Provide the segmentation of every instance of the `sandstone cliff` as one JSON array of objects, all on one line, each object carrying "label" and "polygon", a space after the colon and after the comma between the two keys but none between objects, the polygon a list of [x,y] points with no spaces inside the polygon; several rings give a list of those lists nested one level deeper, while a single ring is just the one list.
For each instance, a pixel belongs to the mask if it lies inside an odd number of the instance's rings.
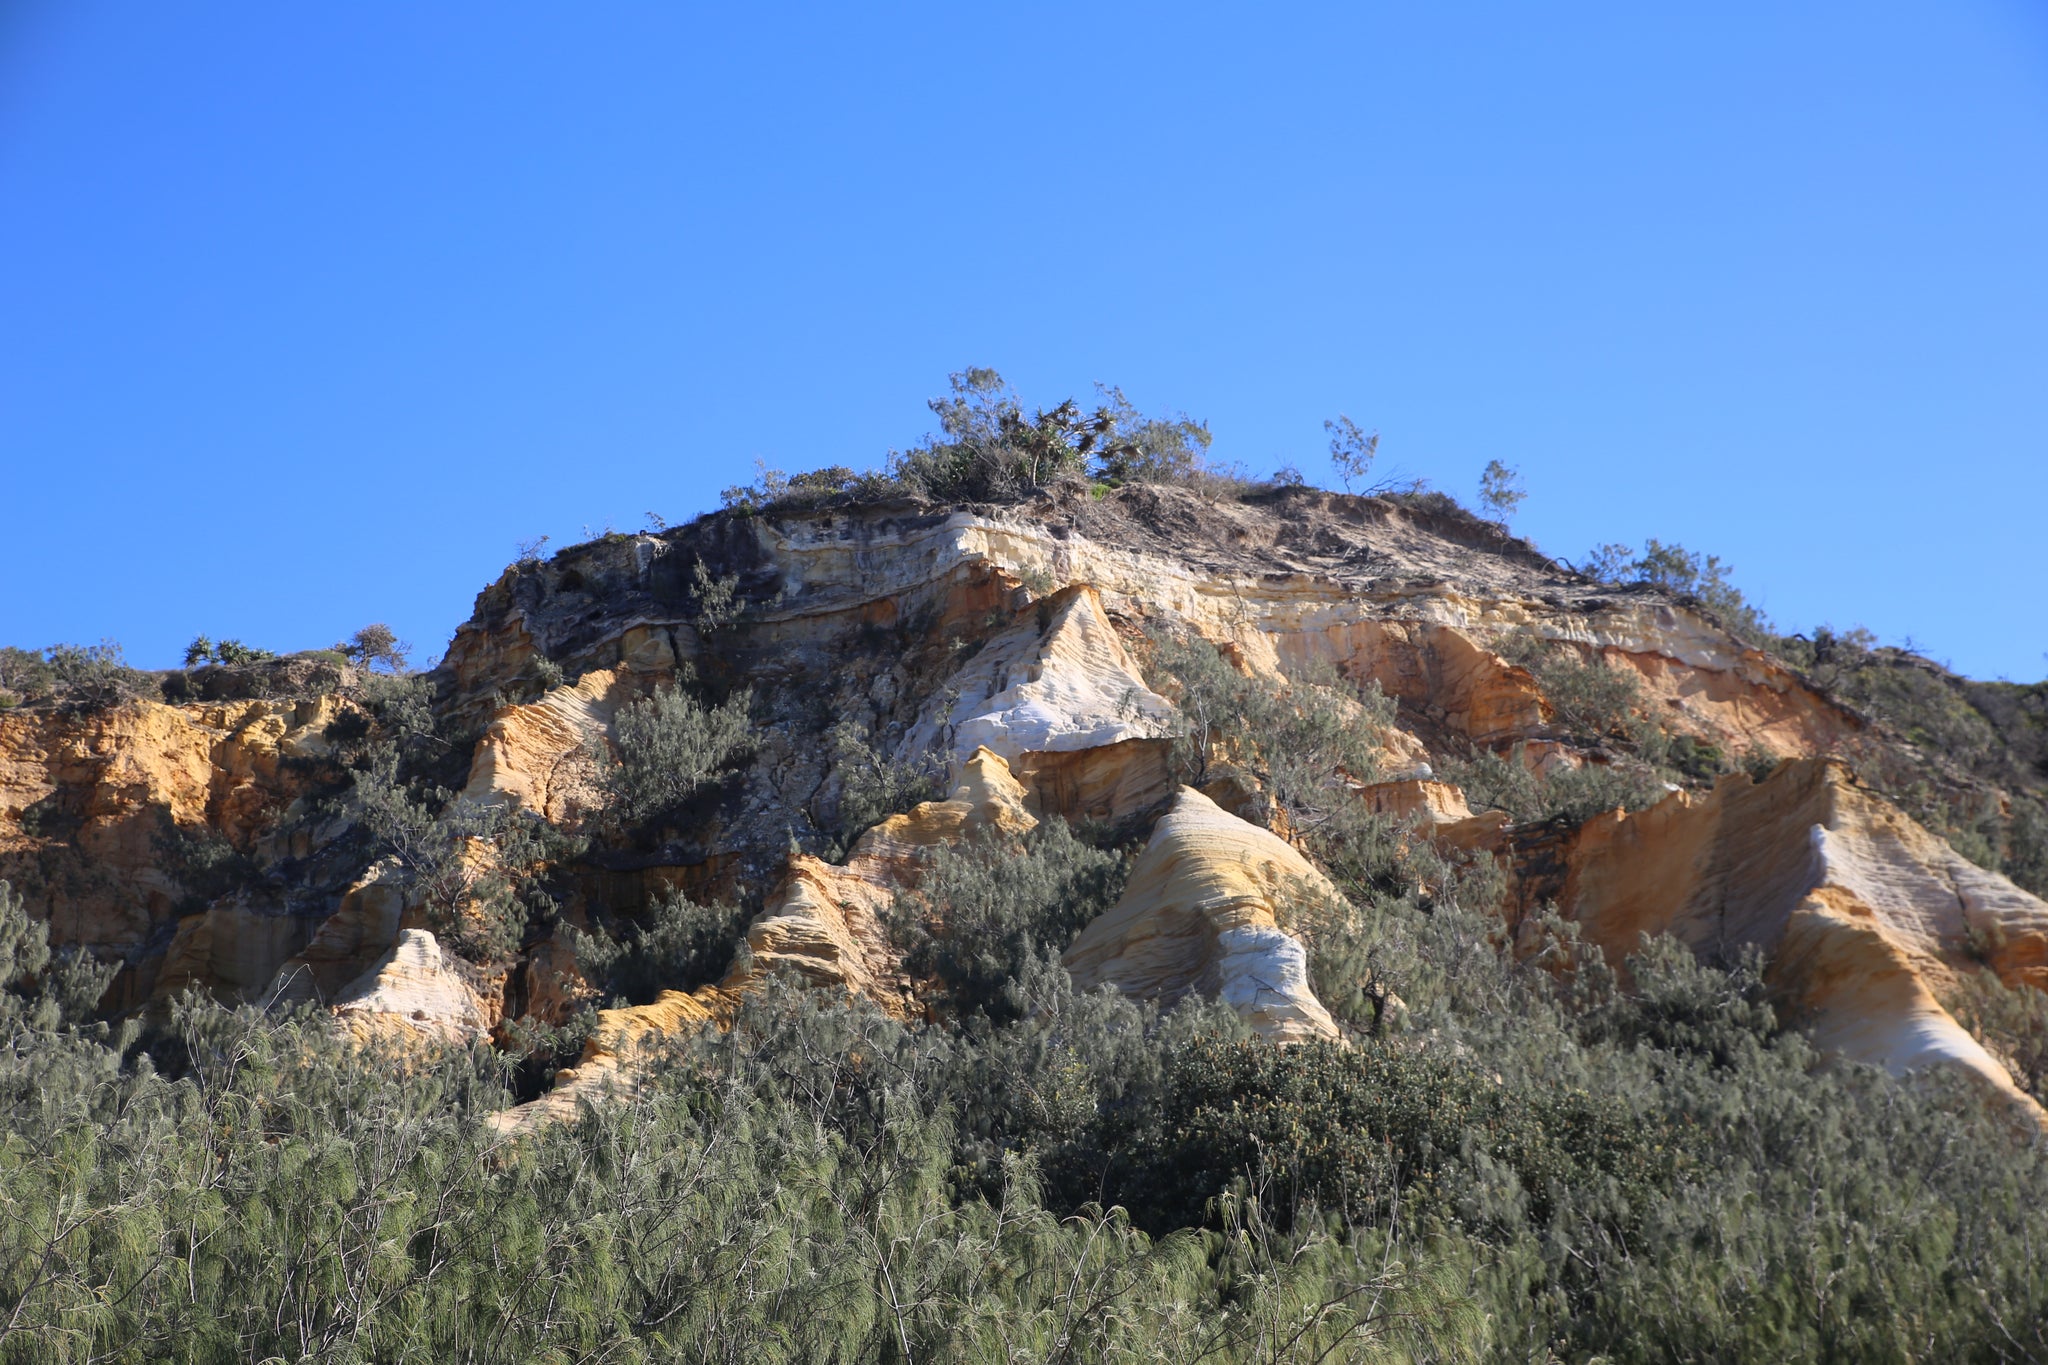
[{"label": "sandstone cliff", "polygon": [[[1074,980],[1168,1003],[1191,992],[1221,998],[1275,1039],[1337,1036],[1285,919],[1290,896],[1337,894],[1294,842],[1287,812],[1247,787],[1225,804],[1178,785],[1173,746],[1187,723],[1144,662],[1147,630],[1199,635],[1248,676],[1283,685],[1326,666],[1393,699],[1392,721],[1373,736],[1383,760],[1354,784],[1371,807],[1454,851],[1498,859],[1509,877],[1508,919],[1553,903],[1618,963],[1646,932],[1671,933],[1709,956],[1751,943],[1770,955],[1772,986],[1827,1049],[1894,1067],[1957,1065],[2024,1105],[2008,1074],[1937,1003],[1958,976],[1990,970],[2012,985],[2048,987],[2048,905],[1961,858],[1840,766],[1888,738],[1785,661],[1745,644],[1688,601],[1593,583],[1484,523],[1373,499],[1281,487],[1233,502],[1170,487],[1061,485],[1016,505],[935,508],[909,503],[705,519],[665,533],[610,537],[510,569],[481,595],[431,682],[434,725],[417,761],[487,833],[530,818],[560,836],[520,869],[568,926],[629,919],[663,891],[737,900],[754,911],[743,948],[722,980],[604,1013],[563,1086],[515,1121],[559,1112],[628,1079],[636,1046],[728,1016],[736,998],[779,968],[907,1015],[922,1008],[880,922],[895,897],[916,887],[924,851],[982,828],[1015,834],[1050,816],[1095,822],[1141,845],[1123,900],[1067,948]],[[449,969],[418,860],[369,829],[336,746],[369,724],[356,680],[293,698],[0,712],[0,868],[64,942],[125,964],[106,1008],[133,1011],[190,986],[247,1001],[315,1000],[353,1028],[407,1027],[458,1040],[572,1008],[567,939],[545,922],[466,975]],[[1560,824],[1474,811],[1447,773],[1472,754],[1511,755],[1536,771],[1598,771],[1617,760],[1604,741],[1566,728],[1528,642],[1631,677],[1641,725],[1707,753],[1787,759],[1763,780],[1707,774],[1653,807]],[[620,710],[682,679],[723,696],[751,690],[755,730],[744,757],[655,824],[622,833],[598,820]],[[939,775],[946,793],[862,832],[849,826],[855,773],[830,735],[859,733],[878,764]],[[451,896],[482,896],[491,871],[480,862]]]}]

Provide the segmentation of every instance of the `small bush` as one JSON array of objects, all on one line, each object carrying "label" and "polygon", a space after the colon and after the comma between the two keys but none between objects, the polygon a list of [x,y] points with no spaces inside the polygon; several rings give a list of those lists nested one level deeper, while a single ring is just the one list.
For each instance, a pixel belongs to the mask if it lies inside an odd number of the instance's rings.
[{"label": "small bush", "polygon": [[2005,985],[1988,969],[1958,973],[1956,986],[1944,1002],[1958,1022],[2005,1064],[2015,1083],[2041,1103],[2048,1104],[2048,993],[2027,984],[2014,989]]},{"label": "small bush", "polygon": [[621,707],[612,724],[618,754],[605,765],[611,815],[627,826],[642,826],[670,815],[709,781],[724,772],[751,743],[750,691],[737,692],[718,705],[706,705],[687,687],[663,682],[652,696]]},{"label": "small bush", "polygon": [[1526,632],[1508,638],[1500,647],[1508,660],[1529,668],[1552,713],[1552,722],[1565,738],[1581,745],[1600,745],[1615,738],[1640,743],[1650,727],[1642,723],[1642,683],[1631,670],[1612,667],[1600,656],[1582,660],[1577,652]]},{"label": "small bush", "polygon": [[1352,786],[1377,780],[1383,733],[1396,712],[1375,683],[1357,686],[1326,665],[1301,665],[1288,686],[1240,673],[1208,641],[1161,632],[1150,636],[1145,667],[1150,683],[1173,702],[1180,714],[1170,759],[1176,780],[1199,787],[1232,766],[1246,769],[1285,809],[1296,830],[1313,831],[1355,803]]},{"label": "small bush", "polygon": [[1505,526],[1526,497],[1517,472],[1496,459],[1489,462],[1481,475],[1479,497],[1481,505],[1493,514],[1495,520]]},{"label": "small bush", "polygon": [[56,685],[56,673],[42,652],[8,646],[0,648],[0,705],[16,705],[50,696]]},{"label": "small bush", "polygon": [[[1283,1049],[1255,1040],[1230,1042],[1203,1039],[1172,1060],[1160,1127],[1172,1137],[1153,1152],[1137,1183],[1160,1192],[1222,1190],[1237,1182],[1264,1190],[1274,1215],[1286,1217],[1302,1204],[1386,1216],[1405,1193],[1415,1218],[1456,1213],[1450,1170],[1462,1165],[1505,1169],[1527,1199],[1525,1218],[1544,1225],[1565,1188],[1584,1183],[1612,1183],[1622,1217],[1666,1177],[1676,1154],[1670,1131],[1632,1111],[1620,1098],[1577,1088],[1507,1086],[1468,1061],[1385,1046],[1346,1047],[1318,1041]],[[1171,1205],[1167,1223],[1201,1221],[1202,1209]]]},{"label": "small bush", "polygon": [[46,652],[51,694],[71,705],[90,710],[104,709],[156,689],[154,678],[127,665],[120,644],[105,639],[95,646],[53,645]]},{"label": "small bush", "polygon": [[722,979],[743,944],[750,915],[735,905],[701,905],[676,891],[651,903],[645,923],[622,925],[616,934],[601,927],[588,934],[571,930],[571,941],[581,968],[607,1000],[644,1005],[664,990],[687,990]]},{"label": "small bush", "polygon": [[1666,544],[1650,538],[1639,558],[1628,544],[1607,544],[1592,550],[1578,568],[1580,572],[1599,581],[1617,584],[1639,584],[1655,587],[1680,597],[1691,597],[1720,620],[1729,631],[1745,642],[1761,648],[1776,642],[1769,621],[1749,603],[1731,581],[1732,568],[1713,555],[1701,556],[1677,544]]},{"label": "small bush", "polygon": [[958,848],[938,848],[916,893],[899,900],[890,918],[892,935],[903,950],[906,968],[917,976],[935,976],[945,985],[954,1008],[961,1014],[981,1013],[997,1019],[1016,1018],[1019,1003],[1006,990],[1040,956],[1062,952],[1085,925],[1110,908],[1121,894],[1129,866],[1121,856],[1093,848],[1075,837],[1064,820],[1051,816],[1031,832],[1018,851],[988,832]]},{"label": "small bush", "polygon": [[725,508],[744,514],[803,510],[909,496],[936,502],[1009,501],[1064,480],[1093,476],[1102,487],[1135,482],[1173,482],[1201,488],[1235,487],[1239,481],[1212,468],[1205,457],[1212,438],[1206,425],[1181,413],[1147,418],[1115,387],[1098,385],[1098,401],[1091,412],[1072,399],[1028,414],[1014,390],[992,369],[975,367],[950,375],[949,395],[928,402],[942,429],[920,446],[892,455],[884,472],[860,472],[841,465],[794,476],[762,466],[754,483],[727,488],[721,496]]},{"label": "small bush", "polygon": [[863,832],[891,816],[943,795],[942,775],[932,763],[899,763],[882,755],[869,741],[867,729],[847,720],[835,723],[826,736],[832,759],[832,774],[838,779],[837,819],[831,823],[842,855]]},{"label": "small bush", "polygon": [[1484,751],[1470,760],[1447,762],[1443,776],[1463,788],[1469,801],[1478,808],[1502,810],[1518,823],[1538,823],[1555,819],[1575,824],[1607,810],[1645,810],[1671,793],[1658,774],[1637,761],[1625,760],[1610,764],[1587,763],[1575,768],[1561,765],[1545,777],[1537,778],[1519,745],[1509,756]]},{"label": "small bush", "polygon": [[9,1046],[21,1046],[23,1031],[47,1031],[85,1026],[120,967],[118,963],[101,963],[79,949],[54,950],[49,947],[47,925],[30,917],[9,882],[0,879],[0,1036],[9,1040]]},{"label": "small bush", "polygon": [[1376,456],[1380,438],[1378,432],[1366,433],[1346,414],[1323,423],[1329,438],[1329,456],[1333,470],[1337,473],[1347,492],[1351,491],[1353,481],[1366,479]]}]

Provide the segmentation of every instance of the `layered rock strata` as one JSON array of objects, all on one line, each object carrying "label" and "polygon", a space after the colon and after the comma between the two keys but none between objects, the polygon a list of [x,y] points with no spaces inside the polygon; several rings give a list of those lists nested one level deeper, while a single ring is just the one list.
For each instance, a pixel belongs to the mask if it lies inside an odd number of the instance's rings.
[{"label": "layered rock strata", "polygon": [[2011,984],[2038,985],[2048,947],[2048,904],[1969,862],[1826,759],[1786,762],[1762,784],[1731,774],[1704,795],[1677,794],[1643,812],[1595,815],[1540,858],[1525,858],[1520,896],[1526,906],[1552,899],[1618,965],[1649,935],[1672,934],[1704,956],[1724,959],[1753,944],[1768,955],[1770,981],[1824,1047],[1844,1056],[1901,1071],[1932,1064],[1959,1066],[2044,1119],[1999,1064],[1940,1007],[1936,994],[1959,973],[1990,968]]},{"label": "layered rock strata", "polygon": [[470,985],[444,961],[440,946],[432,932],[409,928],[370,970],[342,991],[331,1007],[344,1028],[360,1039],[380,1038],[398,1043],[427,1042],[463,1045],[486,1040],[489,1026],[486,1008]]},{"label": "layered rock strata", "polygon": [[1124,894],[1113,908],[1085,927],[1061,958],[1079,990],[1109,984],[1129,996],[1169,1006],[1192,993],[1224,1001],[1260,1033],[1283,1043],[1338,1036],[1338,1028],[1309,985],[1306,949],[1280,925],[1290,906],[1313,900],[1336,901],[1338,893],[1308,860],[1278,836],[1221,810],[1200,792],[1182,787],[1133,867]]},{"label": "layered rock strata", "polygon": [[[1281,1039],[1331,1035],[1283,916],[1287,888],[1316,882],[1285,836],[1288,815],[1254,786],[1214,792],[1256,825],[1173,783],[1168,758],[1175,718],[1132,642],[1157,627],[1199,633],[1247,673],[1278,680],[1330,664],[1399,704],[1368,804],[1448,846],[1506,859],[1523,906],[1553,900],[1618,960],[1647,932],[1672,932],[1708,955],[1753,942],[1772,954],[1772,983],[1829,1048],[1896,1067],[1956,1064],[1998,1087],[2004,1072],[1933,1003],[1960,974],[1991,969],[2012,985],[2048,987],[2048,922],[2038,900],[1967,864],[1880,799],[1814,760],[1568,830],[1518,828],[1435,776],[1446,758],[1513,747],[1545,773],[1603,760],[1552,730],[1554,707],[1510,643],[1531,637],[1635,673],[1661,727],[1720,747],[1809,760],[1878,742],[1861,719],[1682,599],[1595,584],[1485,524],[1372,499],[1284,489],[1233,502],[1147,485],[1099,494],[1076,485],[1009,507],[929,508],[908,504],[707,519],[657,535],[614,536],[512,569],[483,593],[432,680],[447,734],[480,734],[465,776],[438,777],[471,805],[508,806],[577,833],[597,799],[595,769],[618,706],[687,671],[724,693],[751,690],[757,730],[746,765],[638,844],[599,845],[551,870],[566,923],[637,912],[657,890],[775,886],[722,985],[607,1015],[555,1107],[602,1088],[637,1039],[702,1025],[778,967],[908,1014],[919,1007],[879,924],[932,845],[986,826],[1014,833],[1051,814],[1152,830],[1124,901],[1072,946],[1075,978],[1165,1001],[1196,991],[1226,999],[1264,1032]],[[429,977],[403,880],[340,799],[314,807],[307,782],[331,751],[329,725],[359,715],[344,694],[0,712],[0,871],[52,925],[53,939],[126,963],[107,1008],[127,1011],[193,986],[236,1000],[349,1000],[365,970]],[[952,794],[870,830],[842,866],[787,850],[835,846],[845,785],[826,732],[843,723],[901,764],[946,771]],[[556,1016],[582,997],[566,938],[552,933],[466,985],[487,1024],[505,1007]]]}]

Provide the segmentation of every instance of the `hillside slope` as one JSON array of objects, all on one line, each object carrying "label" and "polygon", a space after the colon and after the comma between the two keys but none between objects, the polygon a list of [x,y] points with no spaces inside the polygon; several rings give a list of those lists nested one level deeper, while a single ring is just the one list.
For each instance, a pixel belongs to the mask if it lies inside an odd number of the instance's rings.
[{"label": "hillside slope", "polygon": [[[1292,894],[1268,873],[1263,893],[1229,889],[1241,853],[1155,870],[1158,838],[1217,846],[1266,838],[1317,880],[1280,780],[1231,756],[1226,727],[1198,716],[1160,641],[1203,640],[1243,679],[1279,695],[1314,679],[1366,689],[1353,723],[1371,753],[1343,774],[1348,789],[1454,858],[1494,860],[1506,875],[1503,926],[1526,931],[1552,907],[1618,964],[1646,931],[1672,934],[1716,961],[1763,950],[1775,992],[1833,1051],[1893,1068],[1957,1065],[2040,1118],[2034,1099],[1940,1005],[1974,974],[2048,985],[2048,904],[1933,839],[1856,775],[1914,771],[1928,762],[1878,719],[1669,593],[1594,583],[1479,520],[1392,501],[1285,487],[1227,499],[1158,483],[1107,489],[1070,480],[1013,503],[935,507],[914,502],[712,516],[662,534],[617,535],[510,569],[487,589],[425,688],[348,674],[303,697],[0,712],[0,869],[65,943],[124,964],[107,1008],[146,1011],[195,983],[233,1000],[375,1001],[365,978],[415,929],[448,939],[471,1033],[561,1021],[593,995],[577,932],[629,937],[654,901],[679,891],[751,918],[740,963],[697,972],[716,1006],[783,961],[907,1013],[945,1009],[939,985],[913,979],[882,920],[919,878],[919,847],[1055,815],[1143,841],[1160,814],[1203,801],[1203,833],[1159,833],[1108,923],[1080,935],[1089,976],[1166,1002],[1190,991],[1249,1001],[1247,1019],[1280,1037],[1337,1031],[1286,941]],[[625,716],[680,679],[693,697],[743,702],[746,733],[729,763],[648,819],[620,820],[606,784]],[[948,817],[942,802],[865,833],[874,818],[967,783],[1012,787],[1013,816]],[[1162,956],[1148,936],[1226,903],[1256,906],[1242,928]],[[1231,948],[1256,922],[1270,925],[1267,949]]]}]

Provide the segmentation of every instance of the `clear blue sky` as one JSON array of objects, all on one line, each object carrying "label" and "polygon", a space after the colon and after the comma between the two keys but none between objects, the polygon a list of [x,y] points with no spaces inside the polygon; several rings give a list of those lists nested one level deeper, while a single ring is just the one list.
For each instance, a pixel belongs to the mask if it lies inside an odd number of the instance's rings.
[{"label": "clear blue sky", "polygon": [[1222,458],[1324,473],[1322,419],[1342,411],[1383,433],[1382,464],[1467,497],[1491,457],[1520,468],[1531,494],[1517,525],[1556,555],[1650,535],[1720,554],[1782,626],[1861,623],[1980,676],[2042,677],[2048,632],[2042,553],[2048,467],[2048,7],[2022,0],[1905,4],[768,7],[662,4],[0,3],[0,643],[119,638],[135,663],[167,666],[198,631],[284,650],[319,646],[381,618],[433,656],[522,538],[689,517],[761,460],[790,469],[870,462],[921,437],[948,370],[993,364],[1038,403],[1120,382],[1136,403],[1208,418]]}]

